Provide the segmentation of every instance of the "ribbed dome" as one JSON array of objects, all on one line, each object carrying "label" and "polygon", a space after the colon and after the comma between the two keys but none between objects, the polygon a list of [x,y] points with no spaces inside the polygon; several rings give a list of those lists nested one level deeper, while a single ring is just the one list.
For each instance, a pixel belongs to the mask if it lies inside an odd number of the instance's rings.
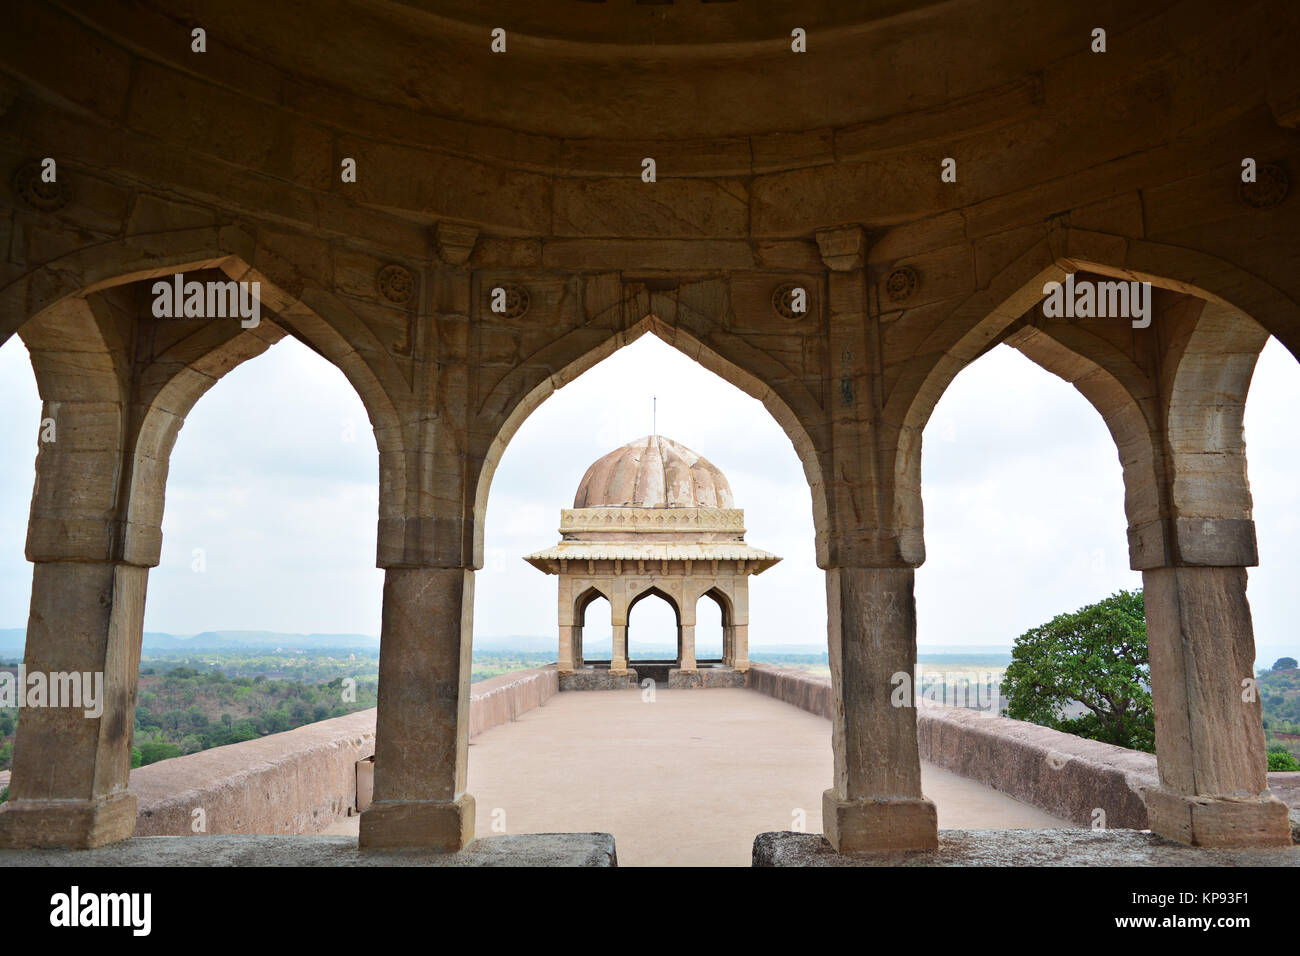
[{"label": "ribbed dome", "polygon": [[630,443],[602,457],[588,469],[575,496],[574,508],[610,507],[669,508],[714,508],[731,509],[735,507],[730,487],[725,477],[716,466],[688,448],[662,436],[648,436]]}]

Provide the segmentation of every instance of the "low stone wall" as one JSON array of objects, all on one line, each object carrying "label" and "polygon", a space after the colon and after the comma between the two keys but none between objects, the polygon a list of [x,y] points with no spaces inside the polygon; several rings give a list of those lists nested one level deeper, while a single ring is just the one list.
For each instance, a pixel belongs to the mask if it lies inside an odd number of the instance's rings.
[{"label": "low stone wall", "polygon": [[[1085,739],[1026,722],[985,715],[969,709],[926,703],[917,712],[919,752],[923,760],[986,785],[1081,826],[1092,826],[1096,809],[1105,811],[1105,827],[1147,829],[1147,816],[1142,791],[1159,783],[1155,755]],[[834,706],[829,677],[754,664],[750,671],[749,687],[830,720]],[[1300,827],[1300,773],[1268,773],[1270,791],[1293,809],[1292,818]]]},{"label": "low stone wall", "polygon": [[[356,763],[374,753],[376,710],[370,709],[257,739],[158,762],[131,772],[130,784],[139,801],[136,836],[187,835],[197,832],[267,834],[314,833],[330,824],[356,804]],[[553,666],[507,674],[471,685],[470,736],[513,720],[558,693],[557,672]],[[198,832],[195,810],[201,810],[204,829]]]},{"label": "low stone wall", "polygon": [[[136,836],[183,835],[196,832],[262,834],[311,833],[324,828],[356,804],[356,762],[374,753],[375,713],[374,708],[265,737],[166,760],[130,772],[130,784],[139,801]],[[196,830],[196,810],[202,811],[203,830]]]},{"label": "low stone wall", "polygon": [[760,692],[783,701],[801,709],[829,719],[833,718],[834,706],[830,678],[810,674],[803,671],[777,668],[751,663],[749,674],[749,687]]},{"label": "low stone wall", "polygon": [[1103,826],[1109,828],[1144,829],[1148,826],[1143,790],[1159,783],[1155,755],[1086,739],[1027,722],[987,715],[973,710],[928,704],[918,709],[918,737],[922,759],[998,790],[1081,826]]},{"label": "low stone wall", "polygon": [[470,721],[469,733],[471,737],[493,727],[516,720],[521,714],[541,706],[559,691],[558,673],[554,665],[506,674],[473,684],[471,688]]},{"label": "low stone wall", "polygon": [[[989,716],[976,711],[927,703],[917,709],[919,750],[923,760],[981,783],[1081,826],[1092,825],[1096,808],[1104,811],[1107,827],[1144,829],[1148,823],[1141,789],[1157,783],[1155,756],[1085,739],[1025,722]],[[802,709],[830,718],[834,707],[829,677],[753,664],[750,686]]]}]

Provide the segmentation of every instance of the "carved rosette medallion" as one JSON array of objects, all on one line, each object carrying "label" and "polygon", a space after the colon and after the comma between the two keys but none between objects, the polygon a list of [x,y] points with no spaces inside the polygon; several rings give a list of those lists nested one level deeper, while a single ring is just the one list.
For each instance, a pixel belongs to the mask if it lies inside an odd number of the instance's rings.
[{"label": "carved rosette medallion", "polygon": [[411,272],[400,265],[390,264],[380,269],[377,275],[377,286],[380,293],[387,301],[400,305],[405,305],[413,298],[415,290],[415,281]]},{"label": "carved rosette medallion", "polygon": [[54,212],[64,207],[71,201],[73,193],[70,184],[61,179],[54,182],[47,182],[42,179],[42,165],[34,161],[23,165],[16,170],[12,182],[15,195],[29,207],[46,212]]},{"label": "carved rosette medallion", "polygon": [[885,283],[885,291],[887,296],[892,302],[899,303],[904,302],[913,295],[919,284],[919,278],[915,270],[907,266],[903,266],[891,272],[888,276]]},{"label": "carved rosette medallion", "polygon": [[1265,164],[1258,167],[1256,173],[1256,181],[1252,183],[1242,182],[1239,186],[1239,196],[1246,205],[1256,209],[1271,209],[1281,204],[1288,197],[1290,184],[1289,176],[1285,168],[1277,164]]}]

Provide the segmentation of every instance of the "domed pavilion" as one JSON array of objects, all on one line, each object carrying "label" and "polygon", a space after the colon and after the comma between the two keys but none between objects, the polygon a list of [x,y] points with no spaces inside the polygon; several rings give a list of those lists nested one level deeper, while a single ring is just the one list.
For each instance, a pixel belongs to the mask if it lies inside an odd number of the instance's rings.
[{"label": "domed pavilion", "polygon": [[[562,509],[559,544],[524,558],[535,567],[559,578],[559,668],[562,689],[627,686],[648,675],[671,686],[743,686],[748,668],[748,577],[775,565],[781,558],[745,544],[744,510],[736,508],[729,482],[717,467],[687,447],[662,436],[649,436],[626,444],[591,464],[579,485],[572,509]],[[674,661],[628,661],[628,619],[634,605],[653,594],[673,607],[677,621],[677,653]],[[612,617],[612,653],[610,661],[584,661],[582,635],[587,607],[601,596],[609,601]],[[707,595],[722,610],[723,652],[720,660],[697,660],[695,649],[696,604]]]}]

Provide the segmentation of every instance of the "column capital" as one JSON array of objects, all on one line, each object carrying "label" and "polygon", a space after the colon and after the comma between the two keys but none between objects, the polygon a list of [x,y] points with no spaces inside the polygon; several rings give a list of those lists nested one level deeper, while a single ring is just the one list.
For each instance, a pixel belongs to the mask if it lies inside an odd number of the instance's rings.
[{"label": "column capital", "polygon": [[848,272],[864,269],[868,244],[865,230],[859,225],[855,224],[816,231],[815,236],[822,259],[828,268],[836,272]]},{"label": "column capital", "polygon": [[478,570],[477,566],[465,552],[465,519],[457,515],[403,516],[380,516],[378,527],[377,566],[385,569],[410,568]]},{"label": "column capital", "polygon": [[1251,519],[1198,517],[1179,517],[1170,519],[1163,518],[1128,529],[1130,565],[1134,570],[1146,571],[1164,567],[1251,567],[1259,565],[1255,525]]},{"label": "column capital", "polygon": [[434,228],[435,243],[439,257],[445,262],[452,265],[464,265],[472,253],[480,231],[478,226],[442,220],[438,222]]},{"label": "column capital", "polygon": [[915,569],[925,562],[924,540],[920,531],[903,533],[888,532],[843,534],[830,537],[827,543],[825,563],[821,565],[823,570],[842,569]]}]

